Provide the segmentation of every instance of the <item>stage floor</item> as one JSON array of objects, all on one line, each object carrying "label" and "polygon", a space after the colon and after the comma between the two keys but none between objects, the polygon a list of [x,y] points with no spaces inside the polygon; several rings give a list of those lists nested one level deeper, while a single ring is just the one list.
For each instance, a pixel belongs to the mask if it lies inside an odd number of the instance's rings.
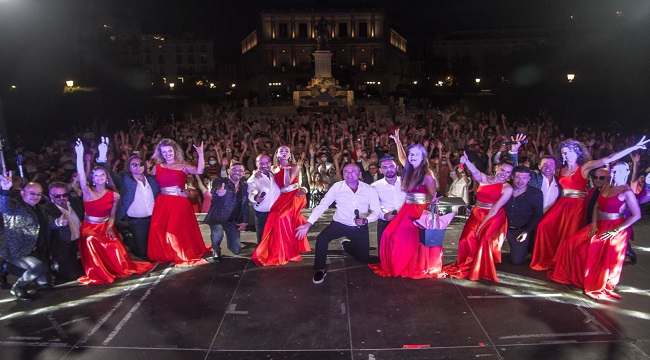
[{"label": "stage floor", "polygon": [[[580,289],[548,281],[544,273],[510,265],[505,245],[503,264],[498,265],[500,283],[449,279],[410,280],[377,277],[368,267],[343,254],[338,241],[330,244],[329,271],[323,284],[313,285],[313,250],[301,262],[279,267],[256,267],[249,259],[255,244],[255,232],[245,232],[242,237],[244,248],[240,256],[233,256],[224,249],[225,261],[197,267],[176,268],[168,264],[157,264],[150,273],[118,281],[110,285],[84,286],[74,282],[57,285],[53,290],[39,291],[32,302],[19,302],[5,289],[0,291],[0,358],[5,359],[299,359],[553,359],[649,359],[650,348],[650,221],[645,217],[635,227],[638,265],[625,265],[621,282],[617,288],[622,299],[615,302],[596,302],[582,295]],[[445,237],[445,264],[455,261],[458,238],[464,222],[453,222]],[[310,245],[332,215],[331,210],[310,230]],[[371,225],[371,254],[376,256],[376,232]],[[209,231],[202,225],[205,240],[209,243]]]}]

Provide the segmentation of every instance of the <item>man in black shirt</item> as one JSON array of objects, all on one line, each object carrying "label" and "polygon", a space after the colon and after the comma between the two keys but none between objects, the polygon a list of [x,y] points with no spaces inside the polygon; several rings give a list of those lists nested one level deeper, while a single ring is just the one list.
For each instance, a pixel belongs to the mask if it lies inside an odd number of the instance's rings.
[{"label": "man in black shirt", "polygon": [[513,171],[513,179],[512,183],[514,190],[513,195],[504,206],[508,222],[508,229],[506,238],[509,242],[511,263],[515,265],[519,265],[524,263],[526,256],[528,242],[535,233],[535,230],[543,214],[543,195],[541,190],[527,185],[531,177],[529,168],[522,166],[516,166]]}]

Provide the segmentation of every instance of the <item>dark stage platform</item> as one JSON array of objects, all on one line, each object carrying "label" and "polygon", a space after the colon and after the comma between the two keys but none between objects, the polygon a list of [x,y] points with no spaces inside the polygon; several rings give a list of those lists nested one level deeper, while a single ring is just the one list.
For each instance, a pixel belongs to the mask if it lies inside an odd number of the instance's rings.
[{"label": "dark stage platform", "polygon": [[[617,289],[623,298],[616,302],[596,302],[582,295],[580,289],[550,282],[542,272],[510,265],[507,253],[498,267],[501,283],[446,279],[415,280],[379,278],[366,266],[343,254],[337,241],[330,244],[329,272],[323,284],[313,285],[313,251],[302,262],[280,267],[259,268],[249,260],[255,241],[254,232],[246,232],[243,237],[245,247],[241,256],[225,256],[224,262],[189,268],[175,268],[167,264],[157,264],[149,274],[116,281],[113,285],[84,286],[73,282],[58,285],[52,290],[38,292],[32,302],[18,302],[6,289],[0,290],[0,359],[7,359],[311,359],[365,359],[650,359],[650,221],[644,219],[635,227],[636,239],[634,246],[639,257],[639,265],[625,265],[622,280]],[[445,238],[445,264],[455,260],[457,241],[464,222],[453,222]],[[319,221],[310,232],[311,244],[325,223]],[[375,227],[371,225],[372,255],[376,254]],[[207,242],[209,233],[203,230]]]}]

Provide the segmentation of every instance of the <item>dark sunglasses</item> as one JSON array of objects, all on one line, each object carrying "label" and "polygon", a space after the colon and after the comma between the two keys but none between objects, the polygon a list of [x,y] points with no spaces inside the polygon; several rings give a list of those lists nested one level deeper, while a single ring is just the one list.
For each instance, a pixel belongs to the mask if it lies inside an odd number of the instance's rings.
[{"label": "dark sunglasses", "polygon": [[67,193],[63,193],[65,194],[51,194],[52,197],[56,199],[65,198],[69,198],[70,195]]},{"label": "dark sunglasses", "polygon": [[607,176],[597,176],[595,175],[591,177],[595,180],[606,180],[607,178]]},{"label": "dark sunglasses", "polygon": [[130,166],[132,167],[137,167],[146,165],[142,162],[139,162],[135,163],[131,163]]}]

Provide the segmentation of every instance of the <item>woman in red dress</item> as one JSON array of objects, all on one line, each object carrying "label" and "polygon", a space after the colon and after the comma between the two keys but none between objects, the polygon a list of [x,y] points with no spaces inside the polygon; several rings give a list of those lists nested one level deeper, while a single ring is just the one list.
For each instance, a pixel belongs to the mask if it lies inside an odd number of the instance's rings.
[{"label": "woman in red dress", "polygon": [[259,266],[285,265],[290,261],[300,261],[304,258],[299,254],[310,251],[310,247],[307,238],[299,239],[295,237],[295,229],[305,223],[307,219],[299,213],[306,205],[306,197],[304,193],[299,195],[300,188],[298,179],[302,163],[302,159],[296,164],[292,162],[292,154],[290,148],[286,146],[280,146],[277,150],[274,157],[274,180],[280,188],[281,196],[273,203],[267,219],[262,237],[252,256],[252,260]]},{"label": "woman in red dress", "polygon": [[585,200],[587,181],[590,171],[617,160],[637,149],[645,149],[645,144],[649,141],[644,138],[638,143],[624,150],[601,159],[588,161],[588,153],[582,143],[569,139],[560,144],[560,150],[564,166],[562,167],[558,176],[558,182],[562,188],[561,196],[548,210],[539,222],[534,239],[534,248],[530,267],[535,270],[545,270],[554,267],[556,251],[565,239],[574,234],[581,228],[585,226],[586,218],[586,204]]},{"label": "woman in red dress", "polygon": [[199,146],[194,146],[198,154],[198,166],[189,165],[184,162],[183,153],[177,143],[170,139],[163,139],[157,145],[152,159],[158,163],[154,166],[153,172],[160,187],[160,194],[156,199],[154,206],[148,240],[148,250],[147,255],[150,260],[160,262],[174,262],[175,266],[189,266],[207,264],[203,256],[211,252],[210,248],[206,247],[193,209],[187,196],[181,196],[185,192],[186,174],[201,174],[204,168],[203,143]]},{"label": "woman in red dress", "polygon": [[476,195],[476,204],[472,209],[470,216],[465,225],[461,234],[458,246],[458,258],[456,262],[443,268],[443,272],[453,278],[468,278],[472,280],[487,279],[495,282],[499,282],[494,264],[501,263],[501,248],[507,232],[507,220],[503,205],[512,197],[513,189],[506,181],[512,173],[513,165],[506,159],[502,159],[496,169],[496,175],[489,176],[477,170],[464,153],[459,160],[470,172],[474,180],[479,183]]},{"label": "woman in red dress", "polygon": [[398,151],[399,160],[404,167],[402,174],[402,190],[407,193],[406,202],[385,229],[382,235],[379,249],[381,263],[368,265],[376,274],[385,277],[399,277],[418,279],[439,277],[442,266],[443,258],[442,246],[425,246],[419,242],[419,228],[413,224],[413,221],[419,219],[423,211],[428,208],[430,203],[435,200],[437,185],[433,174],[429,167],[427,151],[422,145],[416,144],[412,145],[405,151],[399,139],[399,129],[390,137],[395,140]]},{"label": "woman in red dress", "polygon": [[[625,257],[625,249],[632,230],[631,225],[641,218],[641,213],[635,195],[627,184],[627,180],[630,172],[628,164],[618,161],[611,169],[611,184],[604,187],[599,196],[594,211],[592,224],[582,228],[575,234],[567,239],[559,248],[556,257],[557,261],[555,269],[548,271],[548,277],[557,282],[574,285],[583,288],[586,295],[595,299],[608,300],[621,298],[614,290],[619,281]],[[625,219],[626,209],[632,215]]]},{"label": "woman in red dress", "polygon": [[83,143],[78,139],[75,148],[77,156],[77,171],[85,209],[85,216],[80,229],[79,252],[86,275],[79,278],[78,281],[84,284],[99,284],[112,283],[115,278],[124,278],[133,274],[140,274],[146,272],[152,268],[153,264],[145,262],[132,261],[120,239],[119,235],[114,226],[115,214],[120,197],[118,193],[111,190],[112,186],[111,179],[103,168],[97,167],[91,170],[90,178],[92,186],[88,186],[83,162],[84,150]]}]

